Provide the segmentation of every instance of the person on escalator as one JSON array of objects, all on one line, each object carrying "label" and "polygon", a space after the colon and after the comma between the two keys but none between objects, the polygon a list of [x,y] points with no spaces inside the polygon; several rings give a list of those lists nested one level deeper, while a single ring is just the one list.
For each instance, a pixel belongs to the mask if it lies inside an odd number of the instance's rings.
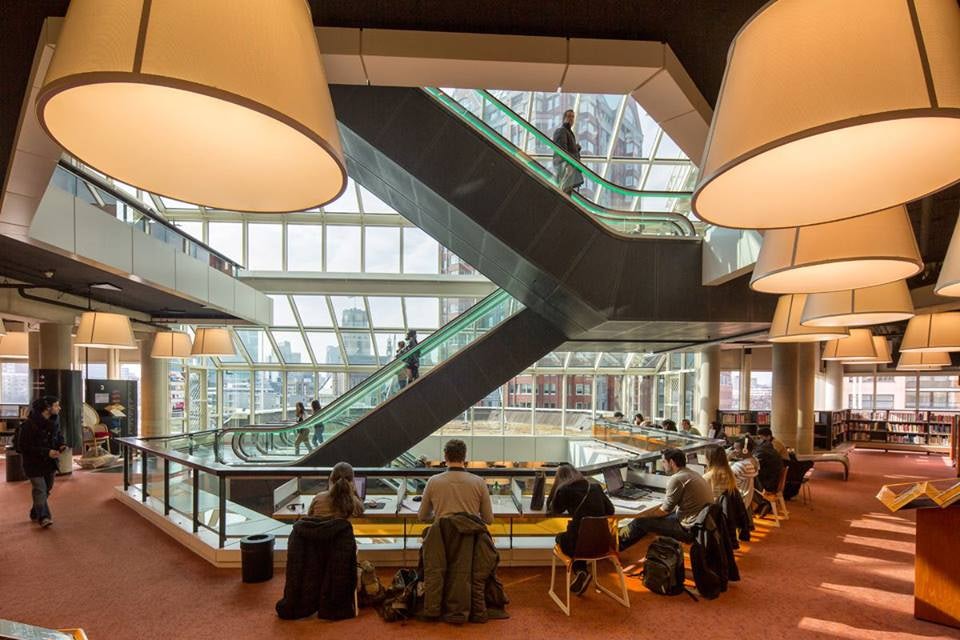
[{"label": "person on escalator", "polygon": [[[310,450],[309,437],[309,430],[306,428],[301,428],[297,429],[296,438],[294,443],[295,449],[295,455],[300,455],[300,445],[303,444]],[[295,410],[296,422],[299,423],[303,423],[305,416],[305,409],[302,402],[297,402]]]},{"label": "person on escalator", "polygon": [[[398,375],[398,381],[399,389],[403,389],[406,385],[408,381],[408,370],[405,366]],[[397,351],[396,349],[395,358],[400,358],[406,350],[406,343],[402,340],[398,342]]]},{"label": "person on escalator", "polygon": [[406,362],[407,379],[408,383],[412,382],[419,378],[420,355],[419,352],[414,351],[415,347],[419,344],[415,330],[409,330],[406,336],[406,352],[413,352],[403,360]]},{"label": "person on escalator", "polygon": [[[312,443],[315,448],[320,446],[324,440],[324,426],[323,422],[318,422],[314,425],[313,432]],[[315,416],[321,411],[321,403],[315,398],[311,403],[312,414]]]},{"label": "person on escalator", "polygon": [[[581,148],[572,129],[575,119],[575,113],[572,109],[568,109],[564,112],[562,125],[555,130],[552,138],[554,143],[558,148],[569,156],[579,161]],[[583,176],[577,168],[562,157],[559,153],[555,153],[553,159],[554,175],[559,186],[564,193],[569,195],[584,183]]]}]

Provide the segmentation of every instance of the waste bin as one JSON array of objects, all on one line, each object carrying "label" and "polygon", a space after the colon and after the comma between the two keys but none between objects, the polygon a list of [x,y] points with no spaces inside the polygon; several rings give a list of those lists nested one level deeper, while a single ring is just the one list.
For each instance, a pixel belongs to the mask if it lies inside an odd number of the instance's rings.
[{"label": "waste bin", "polygon": [[255,583],[270,580],[273,576],[273,554],[275,542],[275,536],[268,534],[257,534],[242,538],[240,543],[242,566],[242,581],[246,583]]},{"label": "waste bin", "polygon": [[5,450],[5,454],[6,482],[13,482],[22,481],[27,479],[22,467],[22,455],[16,451],[12,445],[8,445]]},{"label": "waste bin", "polygon": [[57,475],[61,475],[72,474],[73,470],[73,452],[71,448],[67,447],[64,451],[62,451],[58,460],[58,468]]}]

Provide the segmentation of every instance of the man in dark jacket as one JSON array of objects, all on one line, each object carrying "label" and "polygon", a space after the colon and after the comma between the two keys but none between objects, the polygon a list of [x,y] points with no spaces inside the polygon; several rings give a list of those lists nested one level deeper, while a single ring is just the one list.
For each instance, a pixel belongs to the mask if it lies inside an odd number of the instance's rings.
[{"label": "man in dark jacket", "polygon": [[52,396],[45,396],[35,400],[32,404],[28,419],[21,424],[18,436],[18,448],[21,453],[24,472],[31,482],[33,503],[30,513],[30,519],[37,522],[43,527],[48,527],[53,523],[48,504],[48,498],[52,489],[60,455],[66,449],[57,418],[60,411],[59,399]]},{"label": "man in dark jacket", "polygon": [[[576,137],[572,129],[575,119],[575,113],[572,109],[568,109],[564,112],[562,125],[555,130],[552,138],[557,147],[571,157],[579,161],[581,147],[577,142]],[[576,188],[583,184],[583,177],[578,170],[559,154],[555,153],[553,158],[554,174],[561,189],[568,195]]]}]

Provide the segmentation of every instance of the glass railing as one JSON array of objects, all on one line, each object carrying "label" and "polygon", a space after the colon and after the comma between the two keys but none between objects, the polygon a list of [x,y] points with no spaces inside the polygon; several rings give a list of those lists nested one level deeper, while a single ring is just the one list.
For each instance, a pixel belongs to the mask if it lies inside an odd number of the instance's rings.
[{"label": "glass railing", "polygon": [[180,229],[132,197],[115,188],[95,175],[90,174],[62,159],[58,164],[51,179],[50,185],[67,192],[86,203],[158,240],[174,247],[179,251],[206,263],[213,268],[235,277],[240,265]]},{"label": "glass railing", "polygon": [[[425,92],[485,136],[525,169],[562,194],[561,179],[557,171],[570,167],[582,176],[585,186],[579,190],[591,194],[592,200],[576,190],[566,195],[582,210],[617,233],[630,236],[653,235],[696,236],[696,228],[683,212],[671,211],[644,211],[645,202],[656,202],[657,208],[670,207],[673,202],[683,203],[687,209],[692,192],[688,190],[657,191],[637,190],[609,181],[585,164],[562,149],[549,137],[486,90],[465,90],[471,99],[461,102],[442,89],[425,87]],[[555,167],[553,162],[543,163],[530,156],[513,142],[508,132],[502,131],[504,122],[521,129],[534,139],[536,147],[545,149],[559,161]],[[606,201],[631,203],[623,209],[610,208],[597,203]]]},{"label": "glass railing", "polygon": [[406,351],[316,414],[300,423],[287,423],[229,428],[218,433],[215,446],[218,461],[223,462],[229,458],[223,454],[228,447],[240,462],[275,463],[293,462],[313,450],[314,427],[322,425],[322,440],[328,441],[388,400],[402,391],[406,383],[405,370],[411,361],[418,358],[420,367],[437,367],[524,307],[504,290],[497,290],[451,322],[444,326],[411,349]]}]

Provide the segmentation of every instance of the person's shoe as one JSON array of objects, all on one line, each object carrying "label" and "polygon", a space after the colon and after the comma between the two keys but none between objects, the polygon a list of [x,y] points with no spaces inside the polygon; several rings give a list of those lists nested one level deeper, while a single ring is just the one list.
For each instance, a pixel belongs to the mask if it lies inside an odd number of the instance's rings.
[{"label": "person's shoe", "polygon": [[583,595],[587,589],[592,577],[588,571],[583,570],[578,571],[570,587],[571,592],[577,595]]},{"label": "person's shoe", "polygon": [[38,519],[36,514],[34,510],[32,508],[29,515],[31,521],[37,521]]},{"label": "person's shoe", "polygon": [[48,517],[44,518],[42,518],[39,523],[41,527],[46,528],[52,525],[53,523],[52,519]]}]

